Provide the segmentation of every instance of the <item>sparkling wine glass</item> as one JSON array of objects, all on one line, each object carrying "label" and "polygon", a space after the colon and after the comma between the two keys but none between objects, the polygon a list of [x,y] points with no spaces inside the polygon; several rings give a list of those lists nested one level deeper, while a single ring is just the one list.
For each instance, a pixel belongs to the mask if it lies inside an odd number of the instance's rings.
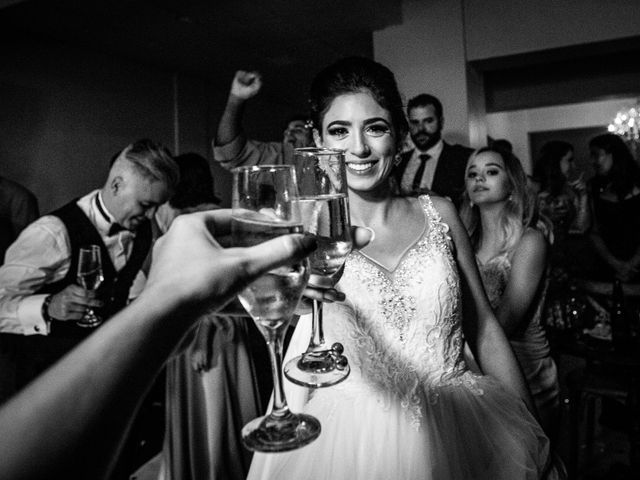
[{"label": "sparkling wine glass", "polygon": [[[280,452],[299,448],[315,440],[320,433],[321,427],[317,419],[309,415],[292,413],[288,408],[283,387],[282,366],[283,343],[285,334],[309,277],[308,259],[270,271],[246,287],[237,297],[252,318],[265,339],[269,350],[274,387],[274,401],[271,413],[253,420],[242,428],[242,441],[249,450],[267,452]],[[295,171],[291,165],[243,167],[233,170],[232,234],[234,245],[242,247],[251,246],[284,234],[304,232],[299,207]]]},{"label": "sparkling wine glass", "polygon": [[[342,150],[322,148],[299,148],[294,151],[296,174],[300,196],[300,203],[305,232],[316,236],[318,248],[310,257],[311,273],[309,284],[317,288],[332,288],[337,282],[337,278],[352,247],[344,154]],[[300,385],[317,388],[334,385],[346,379],[351,371],[347,359],[343,354],[343,346],[337,342],[328,347],[325,342],[323,328],[322,303],[314,300],[312,306],[312,331],[309,345],[305,353],[288,361],[285,367],[285,376],[291,381]]]},{"label": "sparkling wine glass", "polygon": [[[96,291],[104,279],[102,268],[100,247],[97,245],[90,245],[80,248],[79,254],[77,274],[77,283],[88,291]],[[102,324],[102,319],[96,315],[92,308],[87,309],[82,319],[75,323],[82,327],[92,328]]]}]

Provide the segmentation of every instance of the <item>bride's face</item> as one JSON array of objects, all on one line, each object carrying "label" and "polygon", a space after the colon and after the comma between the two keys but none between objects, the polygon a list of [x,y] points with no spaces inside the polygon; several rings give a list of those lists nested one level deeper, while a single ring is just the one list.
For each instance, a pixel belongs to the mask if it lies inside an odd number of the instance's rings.
[{"label": "bride's face", "polygon": [[322,133],[320,142],[324,147],[344,149],[345,153],[348,186],[351,190],[360,191],[372,190],[386,181],[392,168],[396,152],[396,140],[390,112],[384,108],[367,92],[360,92],[341,95],[335,98],[322,121]]}]

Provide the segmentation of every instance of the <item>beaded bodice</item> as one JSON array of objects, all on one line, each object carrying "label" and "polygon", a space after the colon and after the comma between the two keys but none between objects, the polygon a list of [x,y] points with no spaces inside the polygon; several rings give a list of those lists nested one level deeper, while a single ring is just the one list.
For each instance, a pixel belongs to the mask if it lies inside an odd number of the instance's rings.
[{"label": "beaded bodice", "polygon": [[[537,294],[527,316],[511,334],[509,339],[519,358],[528,357],[541,358],[549,355],[549,347],[544,330],[541,323],[542,313],[546,296],[546,279],[544,279],[542,288]],[[484,263],[477,261],[484,287],[491,306],[495,311],[499,308],[509,277],[512,265],[510,252],[505,252]]]},{"label": "beaded bodice", "polygon": [[361,252],[353,252],[348,256],[344,274],[338,286],[348,297],[343,304],[325,304],[325,329],[327,337],[342,342],[352,369],[351,376],[342,388],[347,389],[365,386],[390,400],[396,398],[413,413],[413,420],[419,423],[421,401],[437,402],[437,387],[454,383],[474,384],[463,359],[459,278],[456,263],[452,253],[452,242],[448,235],[449,228],[442,219],[427,195],[419,197],[424,212],[426,226],[422,235],[406,253],[394,271],[389,271]]}]

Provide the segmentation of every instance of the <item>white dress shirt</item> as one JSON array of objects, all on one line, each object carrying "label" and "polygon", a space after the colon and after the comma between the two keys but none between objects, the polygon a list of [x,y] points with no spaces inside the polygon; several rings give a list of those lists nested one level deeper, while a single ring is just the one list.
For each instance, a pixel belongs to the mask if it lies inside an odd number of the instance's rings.
[{"label": "white dress shirt", "polygon": [[419,156],[427,153],[430,157],[426,163],[421,182],[420,183],[420,188],[426,188],[431,189],[437,164],[443,148],[443,141],[441,138],[435,145],[426,151],[420,151],[415,147],[402,177],[402,191],[411,191],[414,178],[421,162]]},{"label": "white dress shirt", "polygon": [[[49,333],[50,326],[41,315],[42,304],[47,294],[35,294],[45,285],[59,281],[67,275],[71,263],[70,252],[71,248],[67,231],[63,223],[57,216],[45,215],[28,226],[6,252],[5,264],[0,267],[0,332],[28,335],[36,334],[45,335]],[[114,266],[117,272],[124,267],[131,253],[135,236],[133,232],[125,230],[111,236],[107,235],[113,220],[101,200],[100,191],[96,190],[77,200],[77,204],[96,228],[106,246]],[[107,219],[98,208],[97,202],[101,202],[102,208],[107,215]]]}]

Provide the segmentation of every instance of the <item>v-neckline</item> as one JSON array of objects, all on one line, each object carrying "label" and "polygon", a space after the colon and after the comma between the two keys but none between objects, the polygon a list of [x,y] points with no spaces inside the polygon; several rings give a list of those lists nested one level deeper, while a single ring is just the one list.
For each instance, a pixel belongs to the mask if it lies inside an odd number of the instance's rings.
[{"label": "v-neckline", "polygon": [[424,223],[421,231],[417,237],[407,245],[407,247],[402,251],[394,265],[391,269],[373,257],[361,250],[357,251],[368,261],[391,275],[395,273],[406,257],[411,250],[416,247],[419,242],[423,239],[427,232],[431,222],[430,222],[426,212],[424,206],[421,206],[421,210],[423,214]]}]

